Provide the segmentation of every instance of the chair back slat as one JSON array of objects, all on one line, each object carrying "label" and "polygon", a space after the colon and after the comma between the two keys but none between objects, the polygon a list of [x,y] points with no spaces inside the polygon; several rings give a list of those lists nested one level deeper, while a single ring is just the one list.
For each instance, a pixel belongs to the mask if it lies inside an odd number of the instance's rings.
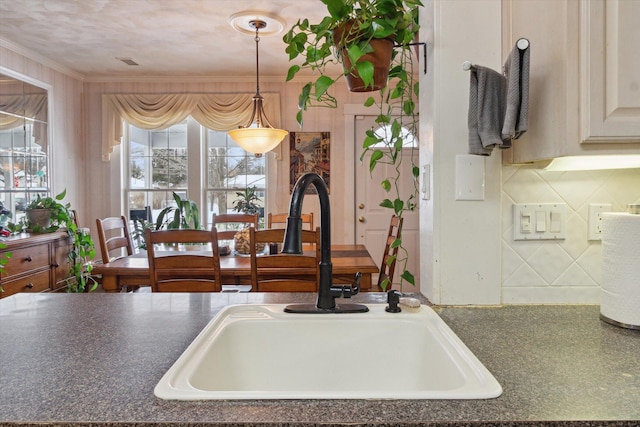
[{"label": "chair back slat", "polygon": [[[278,227],[285,228],[288,216],[288,213],[268,213],[267,220],[267,228],[273,228],[277,225]],[[314,223],[313,212],[306,214],[301,214],[302,223],[304,228],[304,224],[308,225],[308,230],[313,231],[314,229]]]},{"label": "chair back slat", "polygon": [[[97,230],[102,258],[103,263],[107,263],[116,258],[123,256],[129,256],[133,254],[133,245],[128,227],[128,220],[123,216],[118,217],[109,217],[102,219],[96,219]],[[119,253],[114,256],[111,255],[114,250],[119,250]]]},{"label": "chair back slat", "polygon": [[211,230],[196,230],[184,229],[153,231],[149,229],[145,230],[147,250],[149,265],[149,276],[152,292],[219,292],[221,288],[221,276],[217,234],[217,230],[214,226]]},{"label": "chair back slat", "polygon": [[249,225],[253,225],[253,227],[257,229],[259,224],[259,218],[257,213],[253,214],[236,213],[224,214],[220,214],[212,213],[212,227],[218,228],[218,240],[232,240],[237,232]]},{"label": "chair back slat", "polygon": [[[302,242],[311,245],[311,249],[303,254],[286,254],[280,253],[272,255],[257,255],[256,244],[282,243],[285,229],[276,229],[256,230],[252,228],[250,232],[251,264],[251,271],[252,289],[261,292],[314,292],[318,290],[319,276],[319,264],[321,259],[320,242],[320,231],[318,227],[314,231],[302,230]],[[310,276],[309,271],[313,272]]]}]

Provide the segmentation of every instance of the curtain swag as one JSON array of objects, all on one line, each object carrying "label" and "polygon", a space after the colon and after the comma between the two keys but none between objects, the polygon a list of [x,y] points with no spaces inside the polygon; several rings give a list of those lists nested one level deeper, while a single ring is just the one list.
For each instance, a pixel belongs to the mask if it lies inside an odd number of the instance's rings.
[{"label": "curtain swag", "polygon": [[46,139],[47,135],[47,94],[25,94],[14,96],[3,96],[0,102],[0,111],[15,112],[18,114],[0,114],[0,130],[6,130],[24,126],[26,120],[32,122],[32,136],[35,143],[45,148],[47,143]]},{"label": "curtain swag", "polygon": [[[200,124],[210,129],[220,131],[227,131],[245,125],[250,118],[253,106],[253,94],[115,94],[102,96],[102,159],[108,162],[114,147],[120,144],[123,133],[123,120],[131,124],[144,129],[163,129],[181,122],[190,115]],[[265,113],[274,126],[280,127],[280,98],[278,93],[263,93]]]}]

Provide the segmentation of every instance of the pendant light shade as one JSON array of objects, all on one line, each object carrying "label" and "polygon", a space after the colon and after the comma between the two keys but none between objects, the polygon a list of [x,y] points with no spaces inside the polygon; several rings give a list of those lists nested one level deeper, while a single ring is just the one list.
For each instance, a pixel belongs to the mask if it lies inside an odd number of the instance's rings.
[{"label": "pendant light shade", "polygon": [[256,93],[253,98],[253,109],[251,117],[247,125],[244,127],[228,131],[229,136],[242,148],[246,151],[256,154],[258,156],[275,148],[284,138],[289,133],[285,130],[274,128],[267,118],[263,108],[263,98],[260,93],[259,86],[259,57],[258,53],[259,35],[259,30],[266,27],[266,22],[261,20],[252,20],[248,24],[255,29],[256,53]]}]

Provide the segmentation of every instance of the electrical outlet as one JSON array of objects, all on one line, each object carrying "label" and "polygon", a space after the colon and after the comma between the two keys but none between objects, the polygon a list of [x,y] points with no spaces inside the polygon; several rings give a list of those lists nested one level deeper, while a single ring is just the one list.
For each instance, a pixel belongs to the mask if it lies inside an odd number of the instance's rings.
[{"label": "electrical outlet", "polygon": [[602,228],[602,212],[611,212],[612,208],[612,204],[589,204],[588,219],[588,240],[601,240]]}]

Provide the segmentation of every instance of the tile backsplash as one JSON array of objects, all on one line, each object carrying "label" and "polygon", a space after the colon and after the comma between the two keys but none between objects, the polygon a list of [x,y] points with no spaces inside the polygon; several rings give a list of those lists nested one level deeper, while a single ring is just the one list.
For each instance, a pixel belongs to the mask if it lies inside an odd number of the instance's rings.
[{"label": "tile backsplash", "polygon": [[[546,171],[530,166],[502,166],[502,303],[599,303],[601,276],[601,241],[587,241],[588,208],[590,203],[607,203],[612,205],[612,211],[625,211],[628,203],[640,203],[640,169],[557,172]],[[512,207],[513,203],[566,203],[566,240],[513,241],[513,220]]]}]

